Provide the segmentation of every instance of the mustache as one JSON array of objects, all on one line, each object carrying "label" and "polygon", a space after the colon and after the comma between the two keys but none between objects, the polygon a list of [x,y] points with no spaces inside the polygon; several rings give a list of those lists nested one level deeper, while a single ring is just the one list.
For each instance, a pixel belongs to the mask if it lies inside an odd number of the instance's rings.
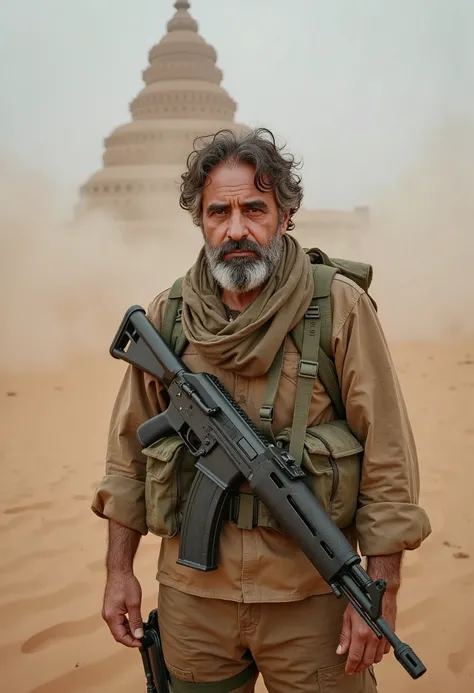
[{"label": "mustache", "polygon": [[217,261],[221,261],[227,253],[238,251],[254,252],[258,259],[261,259],[262,255],[262,250],[258,244],[247,239],[242,239],[239,241],[229,240],[222,244],[215,252]]}]

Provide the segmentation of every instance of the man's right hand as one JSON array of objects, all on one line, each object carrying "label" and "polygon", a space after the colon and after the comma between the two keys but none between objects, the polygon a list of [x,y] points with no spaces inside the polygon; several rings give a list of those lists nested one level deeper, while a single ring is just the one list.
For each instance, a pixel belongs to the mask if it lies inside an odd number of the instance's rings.
[{"label": "man's right hand", "polygon": [[109,573],[104,594],[102,616],[116,641],[128,647],[141,647],[140,638],[143,638],[143,623],[141,615],[141,607],[142,593],[140,583],[132,572],[123,572],[119,573]]}]

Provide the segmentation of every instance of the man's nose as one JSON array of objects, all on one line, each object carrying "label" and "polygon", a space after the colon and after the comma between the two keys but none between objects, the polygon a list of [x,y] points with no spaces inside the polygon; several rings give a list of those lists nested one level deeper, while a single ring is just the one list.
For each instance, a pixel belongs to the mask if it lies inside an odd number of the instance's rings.
[{"label": "man's nose", "polygon": [[229,238],[235,241],[238,241],[248,236],[248,232],[243,215],[237,210],[231,214],[229,222],[229,226],[227,234]]}]

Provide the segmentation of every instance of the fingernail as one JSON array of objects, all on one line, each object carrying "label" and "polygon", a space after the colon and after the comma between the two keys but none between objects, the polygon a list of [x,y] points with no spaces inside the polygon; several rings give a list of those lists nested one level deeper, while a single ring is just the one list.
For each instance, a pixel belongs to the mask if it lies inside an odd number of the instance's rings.
[{"label": "fingernail", "polygon": [[339,656],[342,652],[342,647],[340,644],[337,648],[336,652]]},{"label": "fingernail", "polygon": [[134,631],[134,634],[137,639],[143,638],[144,637],[144,633],[142,628],[139,628]]}]

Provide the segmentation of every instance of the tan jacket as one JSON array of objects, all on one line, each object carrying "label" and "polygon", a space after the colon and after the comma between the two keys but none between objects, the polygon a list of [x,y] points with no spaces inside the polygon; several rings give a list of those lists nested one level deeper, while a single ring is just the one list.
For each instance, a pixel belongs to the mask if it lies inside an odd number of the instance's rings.
[{"label": "tan jacket", "polygon": [[[403,397],[386,341],[377,316],[366,294],[352,281],[337,274],[332,284],[333,326],[333,350],[350,428],[365,447],[359,494],[359,505],[353,525],[343,531],[363,556],[384,555],[417,548],[431,532],[428,516],[419,505],[419,474],[416,448]],[[312,595],[330,592],[330,588],[290,537],[264,526],[244,531],[231,522],[224,522],[221,534],[218,570],[205,573],[176,564],[179,537],[161,540],[157,578],[159,582],[196,595],[246,602],[294,601]],[[144,484],[146,462],[136,437],[137,427],[144,421],[162,411],[166,404],[162,389],[155,379],[128,366],[112,412],[104,475],[94,496],[92,509],[100,517],[112,519],[146,535]],[[188,345],[182,357],[191,370],[214,373],[258,427],[260,409],[266,389],[266,376],[250,380],[207,364],[194,347]],[[275,400],[274,433],[291,425],[295,400],[299,354],[292,341],[288,340],[278,394]],[[335,416],[330,400],[320,382],[316,381],[313,391],[308,426],[333,420]],[[159,330],[169,290],[154,298],[148,309],[148,316]]]}]

